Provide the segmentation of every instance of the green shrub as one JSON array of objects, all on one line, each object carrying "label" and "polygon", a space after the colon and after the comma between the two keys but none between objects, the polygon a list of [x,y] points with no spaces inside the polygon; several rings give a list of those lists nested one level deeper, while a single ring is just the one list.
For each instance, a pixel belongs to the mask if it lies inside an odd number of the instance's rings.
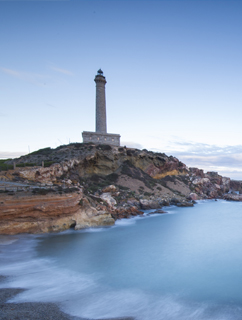
[{"label": "green shrub", "polygon": [[54,161],[44,161],[44,167],[49,167],[56,162]]},{"label": "green shrub", "polygon": [[[8,160],[0,160],[0,170],[3,171],[11,170],[13,169],[13,165],[7,164],[6,161]],[[12,159],[7,159],[10,160]]]},{"label": "green shrub", "polygon": [[19,163],[15,165],[17,166],[15,167],[30,167],[37,166],[37,164],[35,163]]},{"label": "green shrub", "polygon": [[40,149],[29,154],[32,155],[49,155],[52,151],[53,150],[49,147],[41,149]]}]

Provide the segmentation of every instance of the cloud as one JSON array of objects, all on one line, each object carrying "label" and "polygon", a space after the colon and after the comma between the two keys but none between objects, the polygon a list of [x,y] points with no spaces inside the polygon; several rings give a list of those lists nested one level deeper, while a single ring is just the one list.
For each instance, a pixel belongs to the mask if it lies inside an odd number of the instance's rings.
[{"label": "cloud", "polygon": [[222,146],[211,145],[200,143],[187,143],[182,145],[187,148],[184,148],[184,150],[174,150],[175,156],[179,158],[189,166],[201,167],[207,170],[225,171],[229,172],[235,170],[242,172],[242,145],[228,146]]},{"label": "cloud", "polygon": [[187,154],[187,153],[195,155],[214,155],[214,156],[222,154],[228,154],[226,155],[233,154],[241,154],[242,152],[242,145],[228,146],[223,146],[211,145],[203,143],[198,143],[183,141],[185,142],[177,141],[175,142],[171,142],[172,148],[175,149],[179,149],[176,151],[182,154]]},{"label": "cloud", "polygon": [[239,179],[242,179],[242,145],[227,146],[223,146],[213,145],[202,143],[198,143],[190,141],[182,141],[177,140],[173,141],[170,141],[168,146],[167,146],[162,149],[153,149],[153,151],[157,151],[164,152],[169,155],[175,156],[189,167],[196,167],[204,170],[205,171],[214,171],[219,172],[219,174]]},{"label": "cloud", "polygon": [[17,71],[5,68],[1,68],[1,70],[7,74],[17,77],[20,77],[22,75]]},{"label": "cloud", "polygon": [[60,73],[62,73],[66,75],[70,75],[70,76],[74,75],[71,71],[64,69],[52,66],[50,68],[55,71],[56,71]]},{"label": "cloud", "polygon": [[208,168],[212,168],[211,167],[219,169],[233,170],[238,170],[242,172],[242,153],[239,157],[233,156],[235,155],[228,156],[224,155],[218,156],[196,156],[188,155],[178,156],[175,152],[175,155],[187,165],[190,166],[196,167],[200,166]]},{"label": "cloud", "polygon": [[45,104],[53,108],[57,108],[57,107],[51,104],[47,103]]},{"label": "cloud", "polygon": [[4,159],[15,158],[19,157],[23,155],[26,155],[26,152],[10,152],[0,151],[0,159]]},{"label": "cloud", "polygon": [[48,75],[44,75],[35,73],[31,73],[23,72],[11,69],[1,67],[0,70],[4,73],[8,75],[19,79],[30,83],[36,85],[41,86],[45,86],[46,84],[46,80],[50,78]]}]

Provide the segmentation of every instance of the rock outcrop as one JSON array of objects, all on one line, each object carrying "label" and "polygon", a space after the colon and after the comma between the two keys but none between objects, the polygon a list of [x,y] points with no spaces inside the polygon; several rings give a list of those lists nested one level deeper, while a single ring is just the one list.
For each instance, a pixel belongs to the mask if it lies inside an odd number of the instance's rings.
[{"label": "rock outcrop", "polygon": [[89,201],[84,197],[81,190],[78,192],[63,194],[58,194],[52,193],[45,195],[34,195],[30,193],[4,194],[0,194],[0,234],[34,233],[40,233],[62,231],[71,228],[79,229],[94,226],[105,226],[114,224],[114,220],[108,211],[99,211],[90,205]]},{"label": "rock outcrop", "polygon": [[224,197],[225,200],[234,201],[242,201],[242,196],[241,194],[237,194],[231,193],[229,194],[225,194]]},{"label": "rock outcrop", "polygon": [[[61,231],[72,227],[76,229],[108,225],[112,225],[116,219],[125,218],[136,215],[142,215],[145,209],[157,209],[171,204],[179,206],[193,206],[194,201],[201,199],[209,199],[224,198],[230,200],[241,201],[241,197],[227,192],[236,191],[241,192],[241,182],[233,181],[214,172],[208,172],[195,168],[189,168],[183,163],[174,157],[159,153],[122,147],[112,147],[107,145],[82,144],[78,143],[59,147],[55,149],[46,148],[20,158],[6,161],[3,166],[9,166],[9,170],[0,172],[0,180],[29,184],[26,192],[7,188],[0,190],[0,233],[11,234],[26,232],[36,233]],[[10,166],[16,165],[14,171]]]}]

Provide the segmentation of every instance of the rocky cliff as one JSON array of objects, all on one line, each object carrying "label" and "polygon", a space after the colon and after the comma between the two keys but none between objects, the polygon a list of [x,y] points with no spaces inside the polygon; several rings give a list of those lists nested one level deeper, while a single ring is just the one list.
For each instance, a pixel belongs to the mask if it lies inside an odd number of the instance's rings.
[{"label": "rocky cliff", "polygon": [[241,191],[241,183],[232,181],[228,178],[223,177],[214,172],[205,173],[197,168],[189,168],[175,157],[168,156],[163,153],[156,153],[145,150],[140,150],[123,147],[112,147],[108,145],[100,145],[76,143],[54,149],[46,148],[20,158],[6,161],[3,165],[16,168],[0,172],[0,180],[11,181],[30,185],[30,190],[14,191],[2,189],[0,205],[0,233],[13,234],[24,232],[30,232],[34,233],[43,232],[60,231],[73,227],[77,229],[92,226],[112,225],[116,219],[142,214],[142,209],[159,208],[166,205],[173,204],[180,206],[192,206],[194,200],[202,199],[229,198],[228,191]]},{"label": "rocky cliff", "polygon": [[0,194],[0,234],[35,233],[62,231],[71,228],[79,229],[89,227],[105,226],[114,224],[114,220],[109,212],[101,210],[97,210],[95,207],[91,206],[87,199],[83,195],[80,189],[79,191],[66,194],[56,194],[55,191],[45,195],[43,194],[34,195],[27,192],[22,192],[14,194]]}]

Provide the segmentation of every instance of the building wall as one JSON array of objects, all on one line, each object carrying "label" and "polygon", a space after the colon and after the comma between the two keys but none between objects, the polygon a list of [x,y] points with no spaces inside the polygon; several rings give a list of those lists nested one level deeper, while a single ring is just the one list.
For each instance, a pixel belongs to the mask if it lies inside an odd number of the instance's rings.
[{"label": "building wall", "polygon": [[82,134],[83,140],[84,143],[93,142],[91,143],[100,144],[106,144],[116,146],[120,146],[120,135],[116,134],[103,134],[101,133],[84,131]]}]

